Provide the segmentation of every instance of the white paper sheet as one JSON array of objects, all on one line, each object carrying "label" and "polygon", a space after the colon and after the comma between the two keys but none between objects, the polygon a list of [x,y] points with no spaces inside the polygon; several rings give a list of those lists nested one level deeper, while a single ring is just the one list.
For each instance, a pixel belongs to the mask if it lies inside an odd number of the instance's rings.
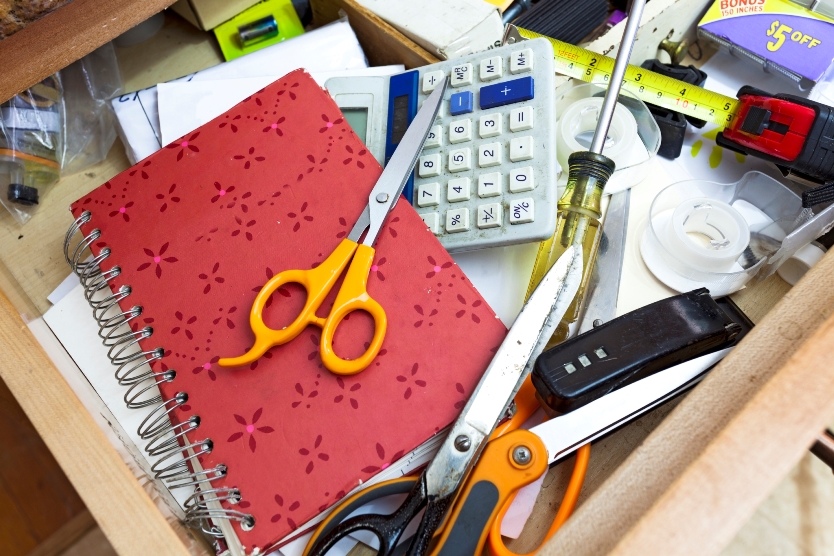
[{"label": "white paper sheet", "polygon": [[[168,144],[219,116],[253,94],[280,78],[284,74],[273,74],[269,76],[218,80],[184,81],[158,84],[157,88],[159,118],[162,144]],[[387,76],[404,71],[404,65],[393,65],[349,70],[311,72],[311,75],[322,88],[326,80],[332,77],[363,76]]]},{"label": "white paper sheet", "polygon": [[[347,21],[338,21],[305,34],[260,50],[242,57],[172,81],[177,82],[249,78],[276,75],[281,76],[295,69],[303,67],[311,71],[332,71],[362,68],[367,67],[367,61],[355,35]],[[116,114],[118,130],[130,161],[135,163],[160,149],[166,143],[162,143],[157,104],[157,86],[111,99],[111,103]]]},{"label": "white paper sheet", "polygon": [[[115,433],[126,436],[121,441],[130,450],[134,459],[150,478],[150,468],[160,457],[150,457],[141,449],[148,443],[139,437],[137,430],[148,412],[148,408],[135,410],[127,408],[122,398],[127,388],[119,385],[114,376],[115,367],[111,365],[107,355],[108,348],[103,345],[98,335],[98,326],[92,314],[92,310],[85,298],[83,288],[80,283],[46,312],[43,319],[57,338],[90,385],[117,422],[111,426],[118,425],[122,430]],[[190,494],[187,489],[176,489],[169,492],[181,506]],[[158,394],[158,389],[154,388],[149,394]],[[87,408],[95,415],[95,408]],[[159,489],[168,490],[160,484]]]}]

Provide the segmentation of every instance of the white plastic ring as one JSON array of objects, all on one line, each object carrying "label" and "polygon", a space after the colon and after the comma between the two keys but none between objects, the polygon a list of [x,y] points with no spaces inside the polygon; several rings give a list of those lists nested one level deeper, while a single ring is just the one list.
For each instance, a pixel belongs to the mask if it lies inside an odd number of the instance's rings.
[{"label": "white plastic ring", "polygon": [[687,199],[675,209],[666,227],[666,234],[661,239],[669,251],[699,270],[709,272],[730,272],[735,265],[738,258],[748,245],[750,240],[750,234],[746,221],[736,209],[721,201],[703,197]]},{"label": "white plastic ring", "polygon": [[[634,116],[624,104],[617,103],[602,154],[616,162],[616,170],[606,185],[605,193],[615,193],[630,188],[644,179],[648,171],[648,166],[644,164],[650,156],[638,133],[638,127]],[[557,159],[562,168],[568,168],[568,157],[575,152],[588,150],[596,127],[603,99],[599,97],[589,97],[573,102],[559,117],[557,132]]]},{"label": "white plastic ring", "polygon": [[[575,152],[588,150],[593,133],[596,127],[603,99],[599,97],[592,97],[579,100],[570,105],[560,117],[557,135],[557,159],[563,168],[568,168],[568,156]],[[631,151],[632,142],[638,138],[636,121],[627,108],[617,103],[603,150],[604,155],[618,163],[622,155]],[[587,136],[585,144],[578,142],[577,137]]]},{"label": "white plastic ring", "polygon": [[824,248],[818,244],[811,243],[801,248],[778,268],[777,272],[785,281],[791,285],[795,285],[808,271],[813,266],[822,259],[826,252]]}]

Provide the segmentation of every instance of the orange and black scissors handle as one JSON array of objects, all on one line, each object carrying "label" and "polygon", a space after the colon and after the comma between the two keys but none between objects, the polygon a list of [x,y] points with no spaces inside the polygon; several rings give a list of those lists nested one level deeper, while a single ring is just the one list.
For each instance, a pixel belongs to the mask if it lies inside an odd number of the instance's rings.
[{"label": "orange and black scissors handle", "polygon": [[[418,477],[407,477],[384,482],[357,493],[342,504],[323,522],[308,543],[306,556],[324,556],[339,540],[358,530],[372,531],[380,540],[380,556],[396,556],[402,552],[408,555],[429,554],[437,556],[479,555],[486,543],[493,523],[504,511],[518,489],[536,480],[547,470],[548,461],[547,452],[541,440],[535,434],[519,429],[488,443],[478,464],[467,479],[456,498],[452,495],[438,499],[429,499],[424,472]],[[359,507],[381,497],[409,492],[407,499],[396,512],[390,515],[368,514],[345,519]],[[408,524],[425,506],[427,511],[412,541],[394,551]],[[513,455],[518,449],[527,450],[529,457],[524,463],[517,463]],[[447,515],[446,509],[453,500],[455,504]]]},{"label": "orange and black scissors handle", "polygon": [[[425,546],[430,542],[435,529],[442,519],[448,504],[449,496],[443,499],[429,500],[425,472],[417,477],[406,477],[384,482],[357,493],[340,505],[319,527],[307,545],[306,556],[322,556],[346,536],[360,530],[370,531],[378,537],[380,544],[378,556],[392,556],[399,540],[409,524],[423,508],[426,508],[426,516],[412,542],[408,553],[412,554],[417,546]],[[360,515],[346,519],[352,513],[361,506],[379,498],[408,492],[407,498],[394,514],[389,515],[371,514]],[[435,528],[428,527],[430,520]]]}]

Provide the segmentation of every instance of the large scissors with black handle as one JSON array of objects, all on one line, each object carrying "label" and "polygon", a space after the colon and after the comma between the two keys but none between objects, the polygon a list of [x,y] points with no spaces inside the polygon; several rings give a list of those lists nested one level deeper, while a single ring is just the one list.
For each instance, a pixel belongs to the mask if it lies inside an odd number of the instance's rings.
[{"label": "large scissors with black handle", "polygon": [[[293,341],[309,324],[321,327],[320,354],[323,365],[331,372],[342,375],[356,374],[369,366],[381,349],[387,327],[387,316],[381,305],[367,293],[367,281],[375,253],[373,245],[389,213],[397,203],[411,174],[437,116],[448,81],[448,77],[428,97],[408,128],[368,198],[368,202],[349,234],[318,267],[308,270],[285,270],[274,276],[263,286],[253,302],[250,314],[250,325],[255,336],[254,344],[244,355],[231,358],[221,358],[217,363],[224,368],[251,364],[273,347]],[[350,360],[339,357],[333,349],[333,340],[336,329],[345,317],[352,312],[361,310],[369,313],[374,321],[374,336],[362,356]],[[286,283],[298,283],[307,290],[307,299],[300,313],[292,323],[280,330],[269,328],[263,320],[263,311],[267,302],[277,289]],[[316,313],[346,267],[347,271],[328,317],[319,317]],[[367,234],[360,244],[360,238],[367,229]]]}]

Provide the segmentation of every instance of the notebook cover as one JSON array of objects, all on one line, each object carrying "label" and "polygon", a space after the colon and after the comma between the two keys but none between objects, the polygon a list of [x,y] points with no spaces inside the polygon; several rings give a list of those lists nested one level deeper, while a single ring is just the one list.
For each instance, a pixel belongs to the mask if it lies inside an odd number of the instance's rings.
[{"label": "notebook cover", "polygon": [[[273,274],[286,269],[308,269],[322,262],[350,231],[382,169],[347,125],[334,101],[302,70],[290,73],[212,121],[123,172],[71,206],[76,217],[88,209],[93,218],[81,231],[102,230],[91,251],[96,255],[107,245],[113,252],[101,267],[119,266],[123,271],[110,287],[131,286],[133,294],[121,303],[123,311],[138,304],[145,309],[133,327],[152,326],[154,336],[139,343],[145,351],[163,346],[165,356],[154,369],[175,368],[176,380],[159,385],[166,400],[181,391],[189,393],[188,403],[172,415],[177,422],[199,414],[202,423],[189,440],[213,439],[215,449],[201,460],[205,469],[226,463],[228,476],[212,484],[239,487],[243,501],[231,508],[254,514],[257,523],[250,532],[235,528],[247,550],[267,547],[342,498],[344,494],[455,420],[507,330],[407,202],[398,202],[380,233],[367,290],[387,312],[388,328],[381,352],[369,368],[353,377],[338,377],[322,367],[318,352],[319,328],[309,327],[291,343],[274,348],[258,361],[244,368],[226,369],[215,364],[219,358],[240,355],[254,342],[247,315],[258,290]],[[354,313],[337,331],[334,347],[343,358],[359,355],[372,335],[372,320],[364,313]],[[302,306],[306,295],[298,285],[279,288],[266,311],[266,322],[277,329],[290,322]],[[324,315],[335,296],[334,291],[318,314]]]}]

